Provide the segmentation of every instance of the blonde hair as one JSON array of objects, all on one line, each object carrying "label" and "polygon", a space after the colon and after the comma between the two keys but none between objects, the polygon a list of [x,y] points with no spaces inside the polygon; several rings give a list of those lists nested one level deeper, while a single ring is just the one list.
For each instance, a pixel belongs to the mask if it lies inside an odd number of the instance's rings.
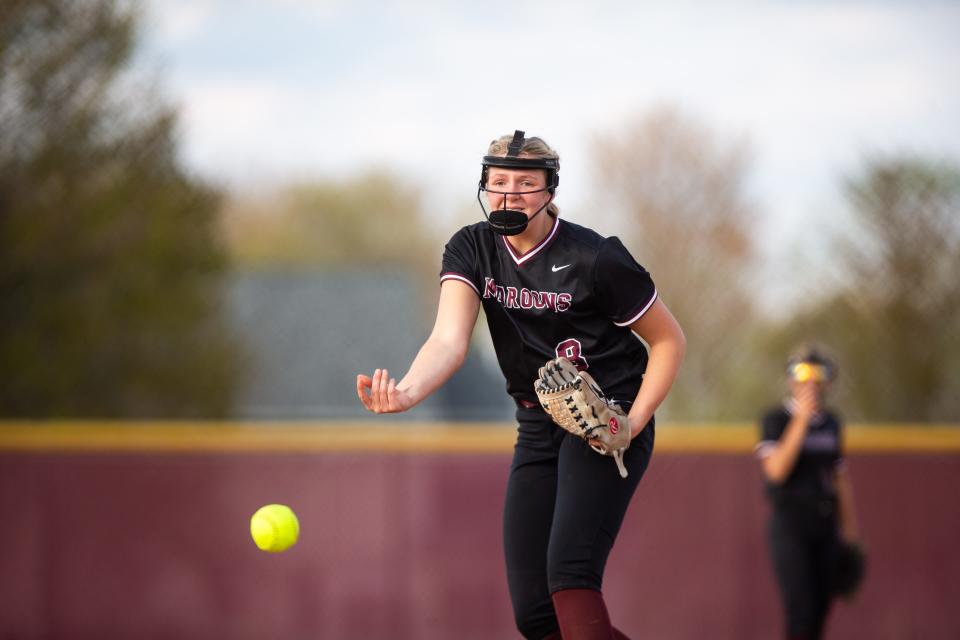
[{"label": "blonde hair", "polygon": [[[559,163],[559,156],[557,152],[548,145],[545,141],[538,137],[524,138],[524,142],[519,153],[536,158],[555,159]],[[487,155],[496,156],[506,156],[510,144],[513,140],[514,134],[508,134],[492,141],[489,145]],[[559,214],[559,208],[552,199],[547,206],[546,211],[550,216],[556,218]]]}]

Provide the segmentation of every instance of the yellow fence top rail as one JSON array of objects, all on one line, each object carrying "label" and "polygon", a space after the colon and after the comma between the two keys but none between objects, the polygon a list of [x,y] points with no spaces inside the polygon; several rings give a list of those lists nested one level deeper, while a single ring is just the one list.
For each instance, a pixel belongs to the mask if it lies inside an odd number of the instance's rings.
[{"label": "yellow fence top rail", "polygon": [[[0,452],[265,452],[359,452],[498,453],[511,451],[515,440],[515,427],[507,423],[412,423],[365,421],[244,422],[160,421],[127,422],[119,421],[0,421]],[[896,424],[852,424],[846,431],[846,449],[850,453],[960,452],[960,425]],[[751,424],[688,424],[666,423],[657,426],[655,450],[659,453],[749,454],[758,440],[758,427]]]}]

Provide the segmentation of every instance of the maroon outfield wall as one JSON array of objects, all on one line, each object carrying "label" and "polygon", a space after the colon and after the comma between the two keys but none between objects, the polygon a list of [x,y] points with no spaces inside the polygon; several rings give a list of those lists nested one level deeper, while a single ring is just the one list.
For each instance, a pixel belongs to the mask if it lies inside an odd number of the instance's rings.
[{"label": "maroon outfield wall", "polygon": [[[315,447],[299,454],[262,447],[123,446],[5,447],[0,435],[0,571],[0,639],[169,638],[490,639],[515,637],[504,581],[500,540],[500,509],[510,454],[500,443],[487,452],[468,446],[422,454],[384,446],[352,451]],[[780,615],[764,544],[765,513],[757,467],[747,452],[704,452],[668,446],[657,453],[637,494],[607,568],[605,591],[614,622],[633,638],[742,640],[779,637]],[[850,457],[861,522],[872,555],[868,580],[856,603],[838,605],[831,618],[828,639],[960,638],[960,514],[954,494],[960,477],[960,452],[929,451],[899,454],[855,451]],[[260,553],[249,538],[248,518],[259,505],[271,502],[289,503],[301,517],[302,538],[294,548],[282,554]]]}]

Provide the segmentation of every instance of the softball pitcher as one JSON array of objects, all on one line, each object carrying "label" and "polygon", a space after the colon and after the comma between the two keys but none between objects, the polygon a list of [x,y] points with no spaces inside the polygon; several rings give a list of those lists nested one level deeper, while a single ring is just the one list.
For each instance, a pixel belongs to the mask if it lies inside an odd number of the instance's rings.
[{"label": "softball pitcher", "polygon": [[574,640],[627,637],[611,625],[601,591],[606,562],[630,501],[650,459],[654,442],[654,412],[671,388],[684,355],[685,340],[681,329],[659,296],[649,273],[639,265],[616,237],[604,237],[587,228],[561,219],[554,200],[559,182],[559,156],[543,140],[516,132],[493,141],[484,157],[477,196],[486,220],[460,229],[447,243],[442,261],[440,298],[434,328],[399,383],[383,368],[357,378],[357,394],[366,408],[375,413],[402,412],[416,405],[447,381],[464,361],[479,310],[482,305],[507,390],[517,405],[518,433],[506,492],[503,527],[507,579],[518,630],[525,638]]}]

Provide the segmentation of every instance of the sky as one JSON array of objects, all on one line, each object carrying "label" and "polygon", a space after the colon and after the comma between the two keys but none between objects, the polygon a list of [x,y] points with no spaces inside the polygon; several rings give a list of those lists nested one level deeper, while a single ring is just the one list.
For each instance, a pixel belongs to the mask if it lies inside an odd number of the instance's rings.
[{"label": "sky", "polygon": [[475,2],[338,0],[148,0],[138,64],[157,73],[165,93],[180,110],[181,152],[189,167],[229,186],[241,188],[315,177],[347,176],[376,164],[421,184],[429,214],[439,216],[474,203],[480,159],[490,139],[520,129],[542,137],[561,154],[562,187],[557,199],[566,216],[585,223],[591,196],[604,186],[590,170],[591,140],[656,107],[672,105],[732,143],[745,140],[751,152],[748,193],[762,215],[757,237],[768,256],[792,251],[797,242],[812,244],[844,215],[841,180],[856,173],[867,154],[908,152],[941,158],[960,159],[960,2],[658,2],[529,0]]}]

